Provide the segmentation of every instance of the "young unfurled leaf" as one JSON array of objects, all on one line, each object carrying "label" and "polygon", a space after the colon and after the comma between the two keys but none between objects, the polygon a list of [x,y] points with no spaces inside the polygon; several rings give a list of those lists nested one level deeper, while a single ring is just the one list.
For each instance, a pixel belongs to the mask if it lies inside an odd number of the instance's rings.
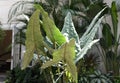
[{"label": "young unfurled leaf", "polygon": [[48,12],[45,12],[43,8],[39,5],[35,5],[38,10],[39,8],[41,15],[42,13],[42,20],[43,24],[42,22],[43,28],[45,30],[46,34],[50,40],[54,43],[58,43],[56,44],[61,45],[66,42],[65,38],[56,26],[53,20],[51,19],[50,18],[47,13]]},{"label": "young unfurled leaf", "polygon": [[35,51],[40,53],[43,54],[44,54],[44,48],[43,50],[44,46],[43,39],[41,33],[40,32],[40,28],[39,17],[40,11],[38,10],[36,10],[31,17],[27,27],[26,38],[26,43],[25,41],[26,45],[26,51],[24,55],[22,65],[22,69],[25,69],[29,64],[33,57],[33,54]]},{"label": "young unfurled leaf", "polygon": [[76,82],[77,83],[77,69],[74,63],[74,57],[72,56],[75,56],[75,40],[73,39],[71,40],[69,41],[71,42],[67,42],[64,44],[57,50],[53,53],[53,59],[52,60],[47,62],[44,64],[43,65],[41,68],[43,68],[43,69],[47,67],[51,66],[59,62],[60,61],[61,61],[66,64],[67,64],[67,65],[66,69],[71,73],[72,77]]},{"label": "young unfurled leaf", "polygon": [[67,41],[68,41],[72,38],[74,38],[76,42],[75,44],[76,46],[76,50],[77,50],[76,54],[80,52],[81,48],[80,47],[80,42],[79,37],[75,29],[72,19],[71,13],[69,12],[65,18],[64,25],[62,31],[61,31],[64,36],[65,36]]}]

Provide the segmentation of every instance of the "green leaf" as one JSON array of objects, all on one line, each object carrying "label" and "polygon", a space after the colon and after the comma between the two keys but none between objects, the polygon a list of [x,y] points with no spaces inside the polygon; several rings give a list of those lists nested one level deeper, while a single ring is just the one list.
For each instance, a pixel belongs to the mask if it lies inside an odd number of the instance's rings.
[{"label": "green leaf", "polygon": [[33,57],[33,55],[35,51],[39,54],[44,54],[44,47],[43,38],[40,32],[40,28],[39,17],[40,11],[38,10],[36,10],[31,17],[27,27],[26,38],[26,43],[25,41],[26,47],[26,51],[24,55],[22,65],[22,69],[25,69],[29,64]]},{"label": "green leaf", "polygon": [[39,5],[35,5],[36,8],[40,10],[41,15],[42,13],[42,18],[43,24],[42,22],[43,28],[45,31],[48,37],[53,43],[58,43],[56,44],[61,45],[66,42],[65,37],[64,37],[56,26],[53,20],[49,18],[48,13],[44,11],[44,9]]},{"label": "green leaf", "polygon": [[43,69],[47,67],[51,66],[59,62],[59,61],[63,61],[66,65],[67,63],[67,65],[66,69],[71,73],[72,77],[74,80],[75,82],[76,80],[76,83],[77,83],[77,68],[76,67],[73,60],[75,58],[72,56],[75,56],[75,40],[73,39],[71,40],[70,40],[69,44],[68,42],[64,44],[57,50],[53,53],[53,60],[49,61],[42,65],[44,66],[40,67],[43,68]]},{"label": "green leaf", "polygon": [[109,24],[105,23],[104,25],[103,23],[103,30],[102,31],[104,40],[103,45],[103,47],[107,49],[108,48],[112,46],[114,40],[113,39],[113,35],[111,31],[111,28]]},{"label": "green leaf", "polygon": [[117,9],[115,1],[113,1],[111,7],[111,14],[113,27],[113,31],[114,33],[115,39],[117,39],[117,35],[118,27],[118,20]]},{"label": "green leaf", "polygon": [[68,41],[72,38],[74,38],[76,42],[75,43],[77,51],[77,53],[79,53],[81,49],[80,46],[80,42],[79,37],[75,29],[72,19],[71,13],[69,11],[67,15],[65,18],[64,25],[62,31],[61,31],[64,36],[65,36],[67,41]]}]

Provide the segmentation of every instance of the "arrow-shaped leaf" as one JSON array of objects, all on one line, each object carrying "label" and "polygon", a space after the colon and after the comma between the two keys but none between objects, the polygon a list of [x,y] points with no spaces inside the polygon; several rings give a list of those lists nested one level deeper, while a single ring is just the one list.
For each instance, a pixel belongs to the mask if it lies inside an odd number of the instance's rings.
[{"label": "arrow-shaped leaf", "polygon": [[72,56],[75,56],[75,40],[73,39],[71,40],[69,40],[71,41],[64,44],[57,50],[53,53],[53,60],[49,61],[42,65],[44,66],[40,67],[43,68],[43,69],[47,67],[51,66],[59,62],[59,61],[63,61],[66,65],[67,63],[67,65],[66,69],[70,72],[73,78],[76,82],[77,83],[77,69],[74,63],[74,57]]},{"label": "arrow-shaped leaf", "polygon": [[26,38],[26,43],[25,41],[26,45],[26,51],[24,55],[22,65],[22,69],[25,69],[29,64],[33,57],[33,54],[35,51],[40,53],[43,54],[44,54],[44,50],[43,47],[44,49],[43,38],[40,32],[40,28],[39,17],[40,11],[38,10],[36,10],[31,17],[27,27]]},{"label": "arrow-shaped leaf", "polygon": [[87,39],[85,39],[82,37],[83,40],[80,40],[84,42],[84,44],[83,42],[84,46],[80,52],[77,56],[75,62],[76,64],[82,57],[83,59],[83,57],[91,47],[92,45],[99,41],[99,39],[93,40],[93,38],[94,38],[97,31],[100,26],[101,22],[103,17],[101,17],[93,27],[91,31],[87,34],[86,34],[85,38]]},{"label": "arrow-shaped leaf", "polygon": [[113,27],[113,30],[116,41],[117,41],[117,37],[118,25],[118,18],[117,9],[115,1],[113,1],[111,5],[111,15]]},{"label": "arrow-shaped leaf", "polygon": [[67,41],[68,41],[72,38],[74,38],[76,42],[75,43],[77,51],[77,53],[79,53],[81,49],[80,46],[80,42],[79,37],[75,29],[72,19],[71,13],[69,11],[67,15],[65,18],[64,25],[62,31],[61,31],[64,36],[66,37]]},{"label": "arrow-shaped leaf", "polygon": [[[86,31],[80,39],[80,44],[81,48],[83,48],[86,42],[87,37],[86,39],[87,36],[91,31],[98,21],[98,20],[100,16],[106,8],[106,7],[100,11],[94,18],[88,27],[88,29]],[[93,40],[94,36],[92,36],[92,38]],[[97,33],[95,32],[94,32],[92,33]],[[91,41],[92,41],[92,40],[91,39]]]}]

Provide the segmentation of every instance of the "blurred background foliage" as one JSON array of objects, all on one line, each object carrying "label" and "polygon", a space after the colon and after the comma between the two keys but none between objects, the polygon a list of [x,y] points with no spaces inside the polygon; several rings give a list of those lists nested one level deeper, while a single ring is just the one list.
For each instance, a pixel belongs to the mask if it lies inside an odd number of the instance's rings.
[{"label": "blurred background foliage", "polygon": [[[103,83],[106,81],[108,81],[105,83],[119,83],[120,73],[119,74],[120,61],[119,63],[120,56],[118,55],[117,54],[119,43],[119,36],[116,36],[116,34],[119,34],[115,31],[118,29],[117,23],[118,24],[117,10],[116,9],[115,2],[112,3],[111,8],[105,3],[104,4],[103,0],[67,0],[63,1],[57,0],[44,0],[46,1],[29,2],[25,1],[21,1],[14,4],[11,8],[9,15],[9,23],[14,22],[16,22],[16,25],[19,31],[16,35],[16,42],[21,44],[25,45],[25,38],[26,40],[25,34],[27,23],[28,25],[29,18],[35,10],[33,4],[36,3],[40,4],[45,10],[49,15],[51,19],[53,19],[57,27],[61,30],[63,26],[64,20],[65,17],[68,12],[71,12],[76,30],[79,35],[80,38],[82,35],[86,30],[88,26],[99,11],[100,11],[105,7],[107,6],[108,8],[103,13],[101,16],[106,15],[111,15],[112,19],[111,20],[113,24],[113,26],[105,22],[102,23],[102,36],[103,36],[100,40],[99,47],[98,45],[93,46],[93,50],[91,53],[91,51],[83,58],[85,59],[80,60],[79,64],[77,64],[79,72],[79,82],[82,83],[89,83],[91,82],[87,80],[90,80],[92,77],[92,80],[96,83],[97,81],[101,83],[101,78],[105,80]],[[96,67],[102,62],[105,64],[106,74],[100,73],[99,71],[97,72],[94,71],[98,68]],[[23,23],[23,26],[18,26],[19,23]],[[96,50],[97,48],[97,53],[95,52],[93,52],[95,47]],[[26,4],[31,6],[28,8],[26,5]],[[112,33],[112,27],[114,31]],[[100,70],[100,67],[97,69]],[[94,74],[93,76],[91,75]]]}]

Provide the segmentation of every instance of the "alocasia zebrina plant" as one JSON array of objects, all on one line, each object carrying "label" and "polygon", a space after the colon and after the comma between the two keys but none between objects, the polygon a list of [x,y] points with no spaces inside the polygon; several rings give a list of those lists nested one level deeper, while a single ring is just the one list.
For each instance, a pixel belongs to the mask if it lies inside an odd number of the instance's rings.
[{"label": "alocasia zebrina plant", "polygon": [[[99,18],[101,14],[105,9],[104,9],[95,17],[85,33],[80,39],[75,29],[74,25],[72,21],[72,17],[70,13],[69,12],[65,18],[64,25],[64,26],[61,33],[54,23],[55,22],[51,19],[50,19],[48,15],[40,5],[35,5],[36,9],[36,10],[33,14],[30,19],[27,27],[26,38],[26,50],[25,54],[23,58],[22,69],[24,69],[28,66],[32,59],[34,54],[37,54],[38,57],[42,56],[46,58],[45,59],[42,64],[41,68],[44,69],[51,66],[54,66],[59,67],[55,64],[59,64],[61,67],[62,66],[64,73],[69,72],[71,75],[72,79],[72,81],[76,83],[78,82],[77,77],[77,68],[75,64],[76,63],[87,53],[88,49],[90,49],[93,44],[99,41],[99,39],[95,39],[94,41],[95,32],[96,33],[98,28],[100,25],[102,18],[98,19]],[[45,40],[47,37],[51,43],[51,47]],[[43,34],[43,30],[45,34],[44,36]],[[51,57],[47,55],[51,55],[53,57]],[[42,16],[41,17],[41,18],[38,17]],[[63,64],[61,65],[60,63],[61,63]],[[71,79],[69,80],[70,82],[71,80]],[[41,60],[40,58],[39,60]]]}]

